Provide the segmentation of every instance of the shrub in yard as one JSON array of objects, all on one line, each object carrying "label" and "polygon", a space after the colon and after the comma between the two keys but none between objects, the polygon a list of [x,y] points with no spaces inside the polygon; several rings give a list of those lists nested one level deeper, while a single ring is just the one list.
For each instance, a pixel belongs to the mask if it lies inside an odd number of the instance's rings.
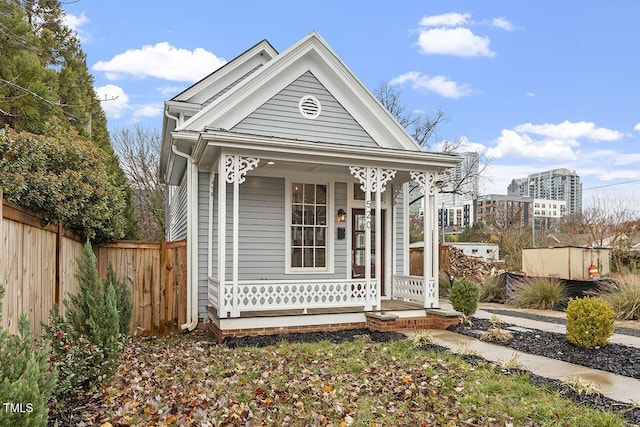
[{"label": "shrub in yard", "polygon": [[78,263],[78,271],[76,275],[80,286],[80,293],[64,300],[66,320],[61,319],[57,313],[57,309],[52,310],[50,324],[44,328],[50,341],[51,339],[54,366],[61,372],[61,380],[56,395],[59,401],[65,402],[84,390],[88,390],[100,384],[111,377],[117,366],[121,350],[119,338],[119,315],[117,309],[117,293],[112,284],[105,285],[99,278],[96,266],[96,259],[88,241],[84,247]]},{"label": "shrub in yard", "polygon": [[479,288],[476,284],[465,278],[455,280],[451,289],[449,298],[453,308],[464,315],[469,316],[476,312],[478,305]]},{"label": "shrub in yard", "polygon": [[[11,335],[4,329],[0,330],[0,406],[0,426],[46,426],[48,421],[49,402],[56,384],[56,372],[49,370],[48,359],[49,355],[47,350],[41,350],[34,348],[34,343],[29,322],[24,312],[20,317],[18,325],[19,335]],[[0,323],[2,319],[2,300],[5,290],[0,284]]]},{"label": "shrub in yard", "polygon": [[613,311],[607,302],[597,297],[586,297],[578,299],[570,299],[567,308],[566,336],[568,341],[573,344],[579,346],[589,348],[600,346],[604,346],[613,334],[615,325]]},{"label": "shrub in yard", "polygon": [[550,278],[527,278],[518,282],[514,287],[513,293],[509,303],[517,307],[522,308],[538,309],[547,310],[556,308],[563,305],[568,299],[567,293],[565,288],[560,281]]},{"label": "shrub in yard", "polygon": [[627,273],[620,276],[618,280],[607,282],[602,282],[599,287],[601,293],[601,297],[610,304],[614,311],[617,318],[624,320],[635,320],[640,319],[640,276],[636,274],[631,274]]},{"label": "shrub in yard", "polygon": [[133,307],[131,299],[131,292],[125,280],[118,277],[111,262],[109,262],[104,284],[106,290],[112,285],[116,293],[116,306],[119,316],[119,332],[122,336],[126,336],[129,334],[131,321],[133,312]]},{"label": "shrub in yard", "polygon": [[486,279],[480,284],[479,295],[479,301],[484,302],[492,302],[501,303],[505,302],[506,296],[506,288],[504,284],[498,276],[491,276]]}]

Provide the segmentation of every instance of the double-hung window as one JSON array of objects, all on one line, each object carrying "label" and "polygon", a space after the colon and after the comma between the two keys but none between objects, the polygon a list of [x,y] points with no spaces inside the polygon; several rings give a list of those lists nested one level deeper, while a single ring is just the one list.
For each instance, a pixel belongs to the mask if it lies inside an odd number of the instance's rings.
[{"label": "double-hung window", "polygon": [[298,182],[291,182],[291,196],[290,201],[291,205],[290,228],[290,265],[291,271],[326,271],[328,267],[328,186],[324,184],[314,184]]}]

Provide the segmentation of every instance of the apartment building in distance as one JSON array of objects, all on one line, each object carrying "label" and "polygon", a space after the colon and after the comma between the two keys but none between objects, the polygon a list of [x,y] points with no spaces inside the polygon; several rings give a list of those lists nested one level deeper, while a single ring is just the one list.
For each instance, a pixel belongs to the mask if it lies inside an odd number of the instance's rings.
[{"label": "apartment building in distance", "polygon": [[504,230],[510,227],[524,227],[531,224],[531,219],[533,216],[533,198],[529,197],[492,194],[479,196],[474,202],[474,211],[476,215],[475,220],[483,222],[488,225]]},{"label": "apartment building in distance", "polygon": [[506,192],[510,196],[519,196],[550,200],[565,201],[566,205],[565,215],[577,213],[579,215],[582,211],[582,184],[579,175],[574,171],[569,170],[565,168],[561,168],[532,174],[524,178],[513,179]]}]

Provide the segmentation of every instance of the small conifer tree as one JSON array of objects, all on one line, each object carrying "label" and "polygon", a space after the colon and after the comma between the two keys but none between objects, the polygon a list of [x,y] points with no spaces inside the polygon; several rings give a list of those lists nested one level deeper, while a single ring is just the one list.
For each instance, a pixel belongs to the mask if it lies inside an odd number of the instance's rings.
[{"label": "small conifer tree", "polygon": [[[22,312],[18,325],[19,335],[11,335],[4,329],[0,329],[0,394],[0,425],[27,426],[47,426],[49,402],[53,394],[56,382],[56,372],[49,369],[48,360],[48,350],[35,350],[30,326],[27,316]],[[2,300],[5,290],[0,284],[0,323],[2,319]]]},{"label": "small conifer tree", "polygon": [[[79,283],[80,293],[64,299],[66,322],[59,318],[54,311],[52,315],[51,326],[47,329],[48,335],[52,337],[55,362],[59,370],[73,372],[74,368],[85,363],[91,364],[77,373],[76,378],[82,382],[69,384],[69,387],[60,387],[71,392],[75,387],[90,388],[100,384],[114,373],[120,354],[119,331],[119,316],[117,308],[117,293],[112,283],[102,283],[98,275],[95,256],[90,243],[88,241],[84,246],[81,257],[78,261],[78,270],[76,277]],[[70,350],[76,351],[73,346],[86,345],[87,349],[77,350],[79,355],[86,351],[91,351],[91,357],[83,356],[83,360],[78,360]]]},{"label": "small conifer tree", "polygon": [[125,280],[118,278],[111,262],[109,262],[105,280],[105,287],[112,285],[116,293],[117,310],[119,314],[119,331],[122,336],[127,336],[130,330],[130,323],[132,318],[133,310],[131,299],[131,292]]}]

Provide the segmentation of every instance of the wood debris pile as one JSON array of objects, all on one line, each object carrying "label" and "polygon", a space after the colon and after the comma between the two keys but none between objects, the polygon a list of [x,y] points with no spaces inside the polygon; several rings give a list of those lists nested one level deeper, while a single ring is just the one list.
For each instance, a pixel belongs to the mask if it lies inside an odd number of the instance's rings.
[{"label": "wood debris pile", "polygon": [[449,258],[449,273],[456,278],[466,278],[476,283],[482,283],[487,277],[496,276],[506,271],[506,267],[504,261],[489,260],[478,257],[471,257],[464,254],[463,251],[452,246],[448,246]]}]

